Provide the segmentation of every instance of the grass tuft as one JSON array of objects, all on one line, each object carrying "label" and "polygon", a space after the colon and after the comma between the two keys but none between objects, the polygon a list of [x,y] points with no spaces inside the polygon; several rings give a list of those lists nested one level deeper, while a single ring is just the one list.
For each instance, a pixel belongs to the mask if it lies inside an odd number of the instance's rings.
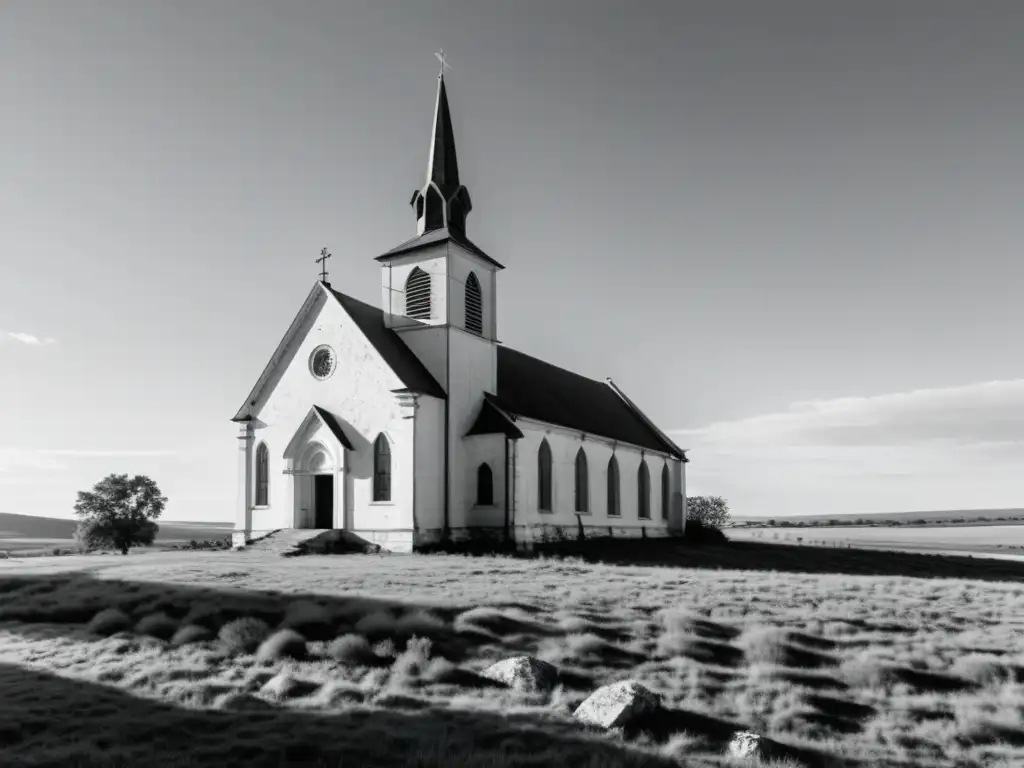
[{"label": "grass tuft", "polygon": [[260,619],[252,617],[243,617],[232,621],[224,625],[218,634],[218,638],[226,650],[232,653],[253,653],[270,634],[270,628],[266,622]]},{"label": "grass tuft", "polygon": [[108,608],[97,613],[87,625],[87,631],[94,634],[106,636],[112,635],[118,632],[129,630],[132,625],[130,617],[120,609]]},{"label": "grass tuft", "polygon": [[261,662],[271,662],[289,658],[299,660],[305,659],[307,655],[307,641],[300,633],[292,629],[281,629],[268,637],[260,644],[256,653],[257,660]]},{"label": "grass tuft", "polygon": [[173,619],[164,613],[154,613],[142,618],[135,626],[135,632],[139,634],[148,636],[163,640],[170,640],[174,635],[178,628],[178,622]]}]

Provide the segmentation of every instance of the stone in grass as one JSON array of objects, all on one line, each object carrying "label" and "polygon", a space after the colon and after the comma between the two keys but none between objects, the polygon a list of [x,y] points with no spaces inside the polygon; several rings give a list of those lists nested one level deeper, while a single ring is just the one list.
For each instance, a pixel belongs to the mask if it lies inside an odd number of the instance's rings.
[{"label": "stone in grass", "polygon": [[747,731],[738,731],[732,737],[727,747],[727,755],[732,758],[742,759],[757,758],[770,758],[769,742],[758,734]]},{"label": "stone in grass", "polygon": [[600,726],[607,729],[623,727],[627,727],[640,717],[652,713],[660,708],[660,697],[636,681],[628,680],[601,687],[584,700],[575,711],[574,716],[583,723]]},{"label": "stone in grass", "polygon": [[492,665],[481,673],[482,677],[502,683],[517,690],[532,692],[550,692],[558,683],[558,671],[553,665],[529,656],[520,656],[502,660]]}]

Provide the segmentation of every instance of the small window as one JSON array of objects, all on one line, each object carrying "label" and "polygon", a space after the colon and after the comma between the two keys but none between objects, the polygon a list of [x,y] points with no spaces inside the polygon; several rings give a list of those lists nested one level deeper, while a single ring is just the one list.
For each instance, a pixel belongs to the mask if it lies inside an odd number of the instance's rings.
[{"label": "small window", "polygon": [[477,499],[476,504],[480,506],[489,506],[493,505],[493,474],[491,469],[488,464],[484,463],[478,467],[477,474]]},{"label": "small window", "polygon": [[666,463],[663,467],[661,475],[661,503],[662,517],[665,521],[669,519],[671,486],[668,464]]},{"label": "small window", "polygon": [[588,467],[586,453],[581,445],[577,453],[575,461],[575,512],[585,513],[589,512],[589,490]]},{"label": "small window", "polygon": [[405,292],[406,308],[406,315],[411,318],[425,320],[431,318],[431,276],[418,267],[415,267],[407,279]]},{"label": "small window", "polygon": [[256,451],[256,491],[255,506],[268,506],[269,491],[269,452],[265,443],[261,442]]},{"label": "small window", "polygon": [[374,466],[373,501],[391,501],[391,461],[390,446],[386,437],[381,432],[376,439],[374,445]]},{"label": "small window", "polygon": [[649,471],[645,461],[642,458],[640,464],[638,471],[638,518],[650,518],[650,484]]},{"label": "small window", "polygon": [[471,271],[466,281],[465,296],[465,326],[467,330],[478,335],[483,335],[482,293],[480,284],[475,274]]},{"label": "small window", "polygon": [[545,438],[541,444],[538,453],[538,510],[553,511],[552,490],[552,454],[548,443]]},{"label": "small window", "polygon": [[621,513],[619,500],[619,476],[618,463],[616,457],[612,456],[609,461],[607,471],[607,514],[610,516],[619,516]]}]

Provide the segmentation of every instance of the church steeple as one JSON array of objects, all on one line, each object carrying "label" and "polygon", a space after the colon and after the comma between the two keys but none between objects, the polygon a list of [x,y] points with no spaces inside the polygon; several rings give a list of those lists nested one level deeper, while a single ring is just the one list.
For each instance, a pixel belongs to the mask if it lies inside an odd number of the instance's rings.
[{"label": "church steeple", "polygon": [[418,234],[447,227],[458,234],[465,234],[465,223],[472,206],[468,190],[460,183],[453,130],[443,71],[438,76],[438,86],[433,129],[425,185],[412,196],[411,203],[416,213]]}]

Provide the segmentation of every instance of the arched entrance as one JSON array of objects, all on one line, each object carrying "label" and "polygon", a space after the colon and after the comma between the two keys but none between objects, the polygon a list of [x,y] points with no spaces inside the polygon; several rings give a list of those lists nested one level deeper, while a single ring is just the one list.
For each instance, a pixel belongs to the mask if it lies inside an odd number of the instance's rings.
[{"label": "arched entrance", "polygon": [[318,441],[313,441],[308,444],[300,456],[294,471],[295,489],[295,528],[332,529],[341,527],[337,519],[336,511],[339,507],[337,502],[339,495],[337,488],[338,465],[328,448]]}]

